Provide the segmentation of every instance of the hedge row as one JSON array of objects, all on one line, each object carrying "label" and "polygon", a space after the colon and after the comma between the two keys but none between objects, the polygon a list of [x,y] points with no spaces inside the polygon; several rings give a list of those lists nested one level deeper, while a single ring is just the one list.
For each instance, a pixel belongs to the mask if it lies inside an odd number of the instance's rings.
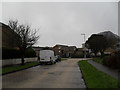
[{"label": "hedge row", "polygon": [[120,69],[120,50],[118,51],[117,51],[113,53],[109,56],[104,57],[103,60],[103,64],[115,69]]},{"label": "hedge row", "polygon": [[[2,59],[10,59],[17,58],[21,58],[21,54],[19,50],[15,49],[7,48],[3,47],[2,50]],[[35,57],[36,56],[35,52],[32,48],[28,48],[25,53],[25,57],[27,58],[30,57]]]}]

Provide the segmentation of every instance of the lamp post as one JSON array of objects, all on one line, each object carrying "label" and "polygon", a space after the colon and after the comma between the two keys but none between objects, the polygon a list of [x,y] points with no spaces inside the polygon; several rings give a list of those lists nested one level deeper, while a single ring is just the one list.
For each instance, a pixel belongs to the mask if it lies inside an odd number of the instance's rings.
[{"label": "lamp post", "polygon": [[86,58],[86,53],[85,42],[85,34],[84,33],[80,34],[84,36],[84,48],[83,46],[84,50],[84,58]]}]

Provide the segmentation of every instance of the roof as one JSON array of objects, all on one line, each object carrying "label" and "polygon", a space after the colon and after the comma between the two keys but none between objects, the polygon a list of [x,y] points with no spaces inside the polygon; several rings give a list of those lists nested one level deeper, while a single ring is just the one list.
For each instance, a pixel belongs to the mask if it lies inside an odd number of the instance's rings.
[{"label": "roof", "polygon": [[60,45],[58,44],[53,47],[61,46],[64,47],[69,47],[66,45]]},{"label": "roof", "polygon": [[106,52],[114,52],[115,50],[116,49],[109,48],[104,51]]}]

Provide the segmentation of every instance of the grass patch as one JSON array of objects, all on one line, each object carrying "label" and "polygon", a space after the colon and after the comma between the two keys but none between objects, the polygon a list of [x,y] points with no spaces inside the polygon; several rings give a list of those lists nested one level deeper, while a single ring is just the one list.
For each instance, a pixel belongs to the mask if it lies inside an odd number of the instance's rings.
[{"label": "grass patch", "polygon": [[103,64],[103,58],[93,58],[92,60],[98,63]]},{"label": "grass patch", "polygon": [[[34,66],[40,64],[37,62],[29,62],[31,63],[27,63],[24,65],[17,65],[5,67],[2,68],[2,74],[4,74],[16,71],[20,70]],[[0,69],[0,71],[1,71],[1,70]]]},{"label": "grass patch", "polygon": [[63,61],[67,60],[67,58],[61,58],[61,61]]},{"label": "grass patch", "polygon": [[105,73],[98,70],[86,61],[79,61],[78,63],[82,72],[85,82],[88,88],[118,88],[118,81]]}]

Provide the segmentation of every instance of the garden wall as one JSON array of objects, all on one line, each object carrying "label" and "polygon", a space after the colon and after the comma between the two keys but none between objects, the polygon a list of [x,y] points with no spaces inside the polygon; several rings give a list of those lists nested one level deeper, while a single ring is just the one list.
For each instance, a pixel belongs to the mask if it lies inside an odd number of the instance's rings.
[{"label": "garden wall", "polygon": [[[0,66],[0,67],[5,66],[17,64],[20,64],[21,63],[21,59],[6,59],[4,60],[0,60],[0,63],[2,63]],[[35,58],[25,58],[25,62],[28,62],[37,61],[37,57],[33,57]]]}]

